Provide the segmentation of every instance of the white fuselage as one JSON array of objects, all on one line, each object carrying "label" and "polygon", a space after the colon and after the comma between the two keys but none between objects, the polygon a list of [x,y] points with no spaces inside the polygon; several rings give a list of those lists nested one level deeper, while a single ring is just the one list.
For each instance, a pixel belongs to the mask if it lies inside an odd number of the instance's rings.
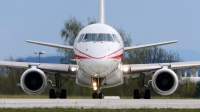
[{"label": "white fuselage", "polygon": [[120,35],[119,34],[115,29],[105,24],[97,23],[99,24],[93,24],[88,26],[81,30],[76,39],[74,43],[74,51],[76,59],[76,61],[79,67],[77,74],[77,83],[80,85],[90,87],[91,85],[91,78],[106,78],[106,83],[108,83],[107,87],[118,85],[120,83],[122,83],[123,76],[121,71],[119,67],[120,66],[123,55],[124,47],[123,42]]}]

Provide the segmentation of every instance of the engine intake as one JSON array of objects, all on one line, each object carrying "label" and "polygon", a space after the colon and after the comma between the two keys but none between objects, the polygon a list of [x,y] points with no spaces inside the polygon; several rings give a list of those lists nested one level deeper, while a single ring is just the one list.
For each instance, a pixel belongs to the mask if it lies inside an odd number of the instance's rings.
[{"label": "engine intake", "polygon": [[47,80],[46,76],[43,71],[42,71],[39,69],[35,68],[31,68],[31,69],[26,70],[22,75],[20,80],[21,86],[24,91],[29,94],[38,94],[42,92],[45,88],[47,84]]},{"label": "engine intake", "polygon": [[178,85],[178,78],[175,72],[169,69],[161,69],[157,71],[156,71],[154,75],[153,76],[152,81],[152,85],[154,89],[158,94],[163,95],[169,95],[173,93],[175,93],[173,92],[177,89]]}]

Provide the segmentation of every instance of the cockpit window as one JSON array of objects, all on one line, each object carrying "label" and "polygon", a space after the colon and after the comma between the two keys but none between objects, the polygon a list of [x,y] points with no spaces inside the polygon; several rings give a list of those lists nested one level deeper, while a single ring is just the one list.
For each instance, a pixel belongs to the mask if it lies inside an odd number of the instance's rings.
[{"label": "cockpit window", "polygon": [[86,34],[84,38],[83,42],[96,41],[97,41],[97,34]]},{"label": "cockpit window", "polygon": [[78,39],[78,42],[81,42],[83,40],[84,34],[81,34]]},{"label": "cockpit window", "polygon": [[114,42],[113,38],[111,34],[86,34],[83,40],[83,42],[97,41],[101,41]]},{"label": "cockpit window", "polygon": [[107,41],[114,42],[113,37],[112,39],[112,35],[108,34],[100,34],[98,35],[99,41]]},{"label": "cockpit window", "polygon": [[119,39],[116,34],[112,34],[115,41],[119,43],[120,43]]}]

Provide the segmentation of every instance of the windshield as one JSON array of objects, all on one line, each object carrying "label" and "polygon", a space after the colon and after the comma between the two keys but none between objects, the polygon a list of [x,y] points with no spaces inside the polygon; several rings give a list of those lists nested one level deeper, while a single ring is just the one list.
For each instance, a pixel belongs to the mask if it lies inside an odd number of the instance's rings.
[{"label": "windshield", "polygon": [[116,42],[120,43],[120,42],[116,34],[113,34],[113,37]]},{"label": "windshield", "polygon": [[97,41],[97,34],[86,34],[84,38],[83,42],[96,41]]},{"label": "windshield", "polygon": [[81,34],[78,39],[78,42],[81,42],[84,36],[84,34]]},{"label": "windshield", "polygon": [[109,34],[99,34],[98,38],[99,36],[99,41],[107,41],[114,42],[114,41],[111,35]]},{"label": "windshield", "polygon": [[86,34],[83,40],[83,42],[97,41],[101,41],[114,42],[114,40],[111,34]]}]

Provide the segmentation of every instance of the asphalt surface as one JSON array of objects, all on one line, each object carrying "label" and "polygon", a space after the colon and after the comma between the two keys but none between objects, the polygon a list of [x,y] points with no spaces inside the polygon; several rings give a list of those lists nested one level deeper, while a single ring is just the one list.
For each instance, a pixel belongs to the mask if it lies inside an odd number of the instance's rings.
[{"label": "asphalt surface", "polygon": [[188,100],[182,99],[178,99],[180,100],[174,99],[176,100],[170,99],[153,99],[149,100],[141,99],[136,100],[134,99],[102,99],[104,100],[98,99],[0,99],[0,108],[33,108],[37,107],[42,108],[53,108],[57,107],[66,108],[81,108],[83,109],[94,108],[92,109],[97,108],[102,109],[106,108],[111,109],[126,109],[137,108],[135,109],[144,108],[174,108],[178,109],[185,108],[200,108],[200,100],[196,99],[186,99]]}]

